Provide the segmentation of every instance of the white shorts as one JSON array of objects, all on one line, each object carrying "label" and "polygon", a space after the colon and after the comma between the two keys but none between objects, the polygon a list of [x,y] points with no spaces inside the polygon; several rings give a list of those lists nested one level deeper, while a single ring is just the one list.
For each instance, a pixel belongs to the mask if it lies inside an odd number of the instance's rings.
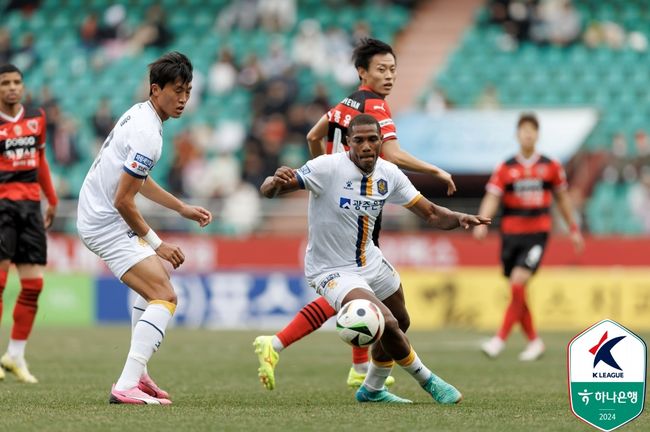
[{"label": "white shorts", "polygon": [[365,289],[372,292],[379,300],[383,301],[399,290],[401,282],[400,277],[397,271],[384,259],[382,259],[378,269],[370,272],[365,269],[359,272],[355,272],[348,269],[337,271],[335,270],[324,273],[310,280],[309,284],[319,295],[323,296],[336,311],[340,310],[342,301],[349,292],[356,288]]},{"label": "white shorts", "polygon": [[124,274],[135,265],[147,258],[156,254],[149,244],[135,234],[124,221],[108,225],[105,229],[100,232],[94,232],[90,233],[79,230],[80,238],[87,247],[104,261],[114,275],[121,280]]}]

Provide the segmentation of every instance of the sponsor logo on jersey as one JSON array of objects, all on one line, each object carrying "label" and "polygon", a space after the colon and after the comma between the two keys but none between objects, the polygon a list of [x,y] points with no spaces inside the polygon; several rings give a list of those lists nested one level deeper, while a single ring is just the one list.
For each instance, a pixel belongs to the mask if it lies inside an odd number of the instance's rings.
[{"label": "sponsor logo on jersey", "polygon": [[343,189],[348,190],[353,190],[352,184],[352,180],[348,180],[343,188]]},{"label": "sponsor logo on jersey", "polygon": [[340,200],[339,207],[343,209],[350,209],[351,201],[351,199],[343,197],[340,197]]},{"label": "sponsor logo on jersey", "polygon": [[301,173],[301,174],[306,176],[307,175],[311,172],[310,168],[305,164],[297,171]]},{"label": "sponsor logo on jersey", "polygon": [[4,137],[8,136],[8,131],[5,129],[0,129],[0,136],[6,136]]},{"label": "sponsor logo on jersey", "polygon": [[321,293],[327,291],[325,290],[331,289],[337,286],[338,282],[335,280],[340,277],[340,275],[337,271],[336,273],[332,273],[328,275],[320,282],[319,287],[318,287]]},{"label": "sponsor logo on jersey", "polygon": [[121,121],[119,125],[120,127],[125,125],[131,118],[131,116],[129,115]]},{"label": "sponsor logo on jersey", "polygon": [[377,188],[380,195],[385,195],[388,191],[388,184],[386,180],[384,179],[379,179],[377,182]]},{"label": "sponsor logo on jersey", "polygon": [[34,133],[36,133],[38,129],[38,120],[34,119],[31,119],[27,121],[27,127]]},{"label": "sponsor logo on jersey", "polygon": [[22,135],[22,127],[19,125],[15,125],[13,129],[14,129],[15,136],[16,135]]},{"label": "sponsor logo on jersey", "polygon": [[360,106],[360,102],[354,100],[346,97],[340,104],[348,106],[356,110],[359,110]]},{"label": "sponsor logo on jersey", "polygon": [[126,233],[129,238],[132,238],[138,235],[132,230],[128,230],[130,231],[126,231],[128,232]]},{"label": "sponsor logo on jersey", "polygon": [[386,126],[394,124],[393,120],[389,118],[390,119],[386,119],[379,121],[380,128],[381,126],[382,128]]},{"label": "sponsor logo on jersey", "polygon": [[153,168],[154,165],[153,160],[137,152],[134,158],[135,162],[139,163],[139,164],[143,165],[149,169]]},{"label": "sponsor logo on jersey", "polygon": [[375,105],[374,104],[373,109],[385,111],[384,104],[384,103],[379,104],[381,105]]}]

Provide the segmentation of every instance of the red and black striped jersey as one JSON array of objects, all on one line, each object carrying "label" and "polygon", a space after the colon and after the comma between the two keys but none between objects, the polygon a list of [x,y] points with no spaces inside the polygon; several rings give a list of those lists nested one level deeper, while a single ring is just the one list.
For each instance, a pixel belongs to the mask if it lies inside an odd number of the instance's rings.
[{"label": "red and black striped jersey", "polygon": [[362,113],[372,115],[380,124],[383,143],[384,142],[397,138],[396,129],[394,124],[389,106],[383,97],[375,93],[368,87],[361,86],[359,89],[344,99],[334,107],[328,111],[328,129],[326,153],[329,154],[348,150],[347,139],[347,131],[350,121],[356,116]]},{"label": "red and black striped jersey", "polygon": [[40,152],[45,150],[46,121],[43,109],[23,106],[18,114],[13,118],[0,111],[0,199],[40,201],[40,193],[41,189],[38,178],[39,163],[41,159]]},{"label": "red and black striped jersey", "polygon": [[551,220],[550,209],[553,198],[553,192],[568,188],[565,171],[559,162],[537,154],[526,160],[520,154],[500,164],[492,175],[486,187],[487,191],[501,197],[503,208],[501,231],[505,234],[524,234],[546,232],[551,231]]}]

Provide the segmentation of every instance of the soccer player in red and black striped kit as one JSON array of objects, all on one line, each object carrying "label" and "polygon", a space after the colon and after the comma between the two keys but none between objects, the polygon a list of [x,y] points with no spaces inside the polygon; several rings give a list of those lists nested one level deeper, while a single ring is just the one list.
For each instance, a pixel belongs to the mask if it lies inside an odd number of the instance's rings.
[{"label": "soccer player in red and black striped kit", "polygon": [[[24,355],[26,343],[32,329],[37,310],[37,301],[43,287],[43,273],[47,255],[45,230],[51,225],[56,212],[57,196],[53,187],[48,164],[45,157],[46,120],[42,109],[23,106],[21,102],[24,90],[22,73],[17,67],[9,64],[0,66],[0,319],[2,311],[2,295],[11,263],[15,264],[20,278],[21,288],[13,313],[14,320],[7,352],[0,359],[0,379],[4,379],[3,369],[13,373],[20,382],[37,383],[37,379],[28,370]],[[41,212],[41,190],[49,202],[44,217]]]},{"label": "soccer player in red and black striped kit", "polygon": [[[537,335],[525,296],[525,287],[540,265],[552,223],[550,211],[554,193],[561,214],[570,229],[570,235],[576,251],[580,253],[584,247],[584,242],[574,217],[565,173],[560,163],[536,152],[535,148],[539,131],[539,122],[534,114],[521,114],[517,128],[517,137],[520,144],[520,153],[497,166],[486,187],[486,193],[480,206],[479,215],[485,217],[494,217],[502,202],[503,206],[501,225],[502,244],[501,253],[504,275],[509,278],[511,290],[511,301],[505,312],[502,325],[497,334],[482,345],[483,352],[492,359],[502,352],[513,325],[520,323],[529,343],[518,358],[523,361],[532,361],[540,357],[545,349],[542,340]],[[487,227],[474,227],[474,236],[480,241],[487,235]]]},{"label": "soccer player in red and black striped kit", "polygon": [[[391,46],[381,41],[369,38],[362,40],[353,52],[353,60],[361,82],[360,87],[353,93],[345,98],[320,119],[307,135],[311,156],[315,158],[323,154],[340,152],[349,150],[346,141],[348,124],[355,116],[362,113],[371,115],[380,123],[382,138],[381,157],[398,165],[401,169],[431,175],[446,184],[448,195],[454,194],[456,188],[450,174],[440,168],[417,159],[402,149],[397,138],[397,133],[386,98],[391,92],[394,86],[397,72],[396,57]],[[321,297],[302,308],[290,323],[274,336],[260,336],[253,342],[260,364],[258,372],[261,381],[267,389],[272,390],[275,386],[274,368],[279,358],[278,352],[319,328],[337,312]],[[355,348],[353,350],[353,365],[349,372],[347,382],[350,387],[358,387],[363,383],[368,367],[368,348]],[[381,213],[376,221],[373,236],[374,244],[379,245],[378,239],[381,222]],[[390,376],[386,383],[390,386],[395,380]]]}]

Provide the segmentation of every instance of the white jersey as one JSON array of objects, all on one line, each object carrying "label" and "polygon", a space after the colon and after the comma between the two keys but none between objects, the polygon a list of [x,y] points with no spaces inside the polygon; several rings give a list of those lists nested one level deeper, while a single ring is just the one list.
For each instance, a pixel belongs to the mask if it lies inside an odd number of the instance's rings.
[{"label": "white jersey", "polygon": [[382,262],[383,256],[378,247],[373,244],[372,234],[376,219],[386,202],[410,207],[423,197],[406,176],[396,165],[379,158],[372,174],[365,174],[349,159],[349,152],[321,156],[308,162],[296,172],[300,186],[310,191],[308,218],[309,230],[309,239],[305,260],[305,273],[308,280],[331,270],[345,270],[364,273],[375,271]]},{"label": "white jersey", "polygon": [[120,177],[123,172],[144,180],[161,156],[162,146],[162,122],[150,101],[133,106],[122,115],[104,143],[85,179],[80,192],[78,205],[77,226],[80,233],[94,233],[113,228],[115,223],[124,222],[114,205],[115,194]]}]

